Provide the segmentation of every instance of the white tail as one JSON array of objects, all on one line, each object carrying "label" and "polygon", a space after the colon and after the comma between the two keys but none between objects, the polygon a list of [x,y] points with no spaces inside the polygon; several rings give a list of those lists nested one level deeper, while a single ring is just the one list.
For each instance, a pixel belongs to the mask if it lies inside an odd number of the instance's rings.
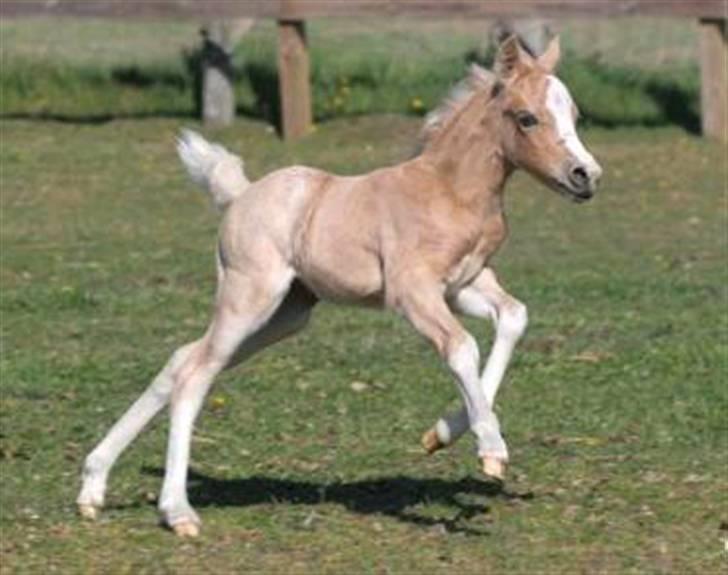
[{"label": "white tail", "polygon": [[183,130],[177,141],[177,152],[191,179],[197,184],[210,193],[213,201],[217,208],[222,210],[245,190],[250,184],[244,173],[242,159],[228,152],[224,147],[209,142],[196,132],[189,130]]}]

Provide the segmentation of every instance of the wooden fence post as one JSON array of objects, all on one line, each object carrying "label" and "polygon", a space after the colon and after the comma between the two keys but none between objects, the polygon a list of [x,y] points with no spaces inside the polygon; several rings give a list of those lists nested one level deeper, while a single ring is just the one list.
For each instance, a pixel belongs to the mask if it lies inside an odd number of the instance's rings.
[{"label": "wooden fence post", "polygon": [[293,139],[303,136],[310,132],[312,124],[312,117],[309,75],[310,68],[304,21],[298,20],[279,20],[278,25],[279,34],[278,57],[279,83],[281,107],[281,126],[284,139]]},{"label": "wooden fence post", "polygon": [[700,44],[702,127],[703,134],[724,141],[728,141],[728,107],[726,85],[728,78],[726,70],[728,54],[728,46],[726,36],[726,19],[702,19],[700,23]]}]

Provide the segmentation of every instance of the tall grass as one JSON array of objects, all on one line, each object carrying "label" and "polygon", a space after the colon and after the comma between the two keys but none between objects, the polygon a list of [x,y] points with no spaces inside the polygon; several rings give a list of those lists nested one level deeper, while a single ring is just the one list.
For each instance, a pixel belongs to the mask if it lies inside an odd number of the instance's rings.
[{"label": "tall grass", "polygon": [[[468,62],[477,61],[488,66],[493,55],[471,37],[428,38],[419,42],[416,35],[361,34],[342,38],[326,33],[312,41],[312,83],[314,115],[317,121],[373,113],[424,114],[442,99],[450,86],[464,75]],[[88,58],[78,61],[51,57],[39,58],[5,49],[0,74],[0,114],[7,116],[38,116],[72,120],[127,116],[191,116],[196,114],[199,54],[188,48],[175,59],[166,54],[156,60],[136,59],[126,63],[95,62]],[[583,57],[568,50],[560,74],[569,85],[586,121],[601,125],[658,125],[676,123],[692,130],[698,125],[699,78],[696,64],[682,63],[674,67],[651,70],[608,63],[594,55]],[[279,97],[274,35],[265,30],[242,43],[234,56],[235,88],[240,113],[278,124]]]}]

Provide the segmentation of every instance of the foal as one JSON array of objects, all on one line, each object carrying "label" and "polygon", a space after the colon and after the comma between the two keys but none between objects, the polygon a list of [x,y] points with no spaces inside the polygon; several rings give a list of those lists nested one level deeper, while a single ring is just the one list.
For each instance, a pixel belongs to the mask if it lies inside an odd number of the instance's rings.
[{"label": "foal", "polygon": [[[186,480],[193,423],[216,374],[303,327],[319,299],[392,308],[404,316],[434,347],[452,371],[465,402],[461,411],[438,421],[422,440],[429,453],[456,441],[469,428],[475,436],[484,474],[502,480],[508,454],[492,405],[514,347],[527,324],[526,307],[503,290],[487,263],[506,237],[502,188],[515,168],[523,168],[550,187],[579,203],[591,198],[602,171],[583,146],[575,133],[576,109],[566,87],[552,74],[561,53],[556,39],[537,61],[523,51],[514,37],[501,45],[493,73],[475,66],[453,97],[431,115],[425,126],[422,153],[408,162],[355,177],[341,177],[303,166],[281,169],[252,184],[245,178],[240,159],[188,131],[179,142],[179,153],[192,179],[207,188],[223,214],[217,252],[218,284],[214,316],[203,337],[178,349],[152,383],[86,459],[78,504],[81,514],[93,519],[103,504],[108,472],[119,455],[160,409],[170,402],[171,418],[165,477],[158,505],[164,521],[179,535],[196,536],[200,521],[187,499]],[[493,319],[497,335],[481,376],[478,345],[452,312]]]}]

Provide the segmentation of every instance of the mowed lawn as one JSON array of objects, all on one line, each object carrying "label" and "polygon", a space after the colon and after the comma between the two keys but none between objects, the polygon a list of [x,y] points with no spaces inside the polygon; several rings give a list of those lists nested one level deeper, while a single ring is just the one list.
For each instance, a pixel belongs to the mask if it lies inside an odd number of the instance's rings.
[{"label": "mowed lawn", "polygon": [[[155,501],[161,482],[167,424],[165,416],[124,455],[111,477],[107,508],[98,524],[85,523],[74,514],[82,459],[147,384],[175,347],[198,336],[207,325],[214,286],[214,247],[218,216],[184,178],[172,148],[180,120],[150,120],[79,124],[4,120],[0,126],[2,342],[0,457],[1,573],[438,573],[720,573],[728,562],[726,327],[726,150],[674,129],[590,130],[584,136],[605,167],[604,185],[595,201],[582,206],[571,204],[522,175],[516,177],[506,195],[512,235],[494,263],[506,287],[529,305],[531,324],[500,395],[498,409],[513,457],[505,492],[496,495],[482,484],[470,436],[448,451],[426,458],[419,449],[420,434],[458,401],[455,386],[428,346],[396,315],[321,305],[308,330],[220,378],[196,426],[189,493],[205,524],[198,540],[179,540],[157,525]],[[412,150],[418,120],[383,116],[327,123],[298,145],[284,145],[263,124],[247,121],[209,135],[244,155],[251,177],[297,161],[351,174],[403,159]],[[492,329],[483,322],[467,321],[486,352]]]}]

